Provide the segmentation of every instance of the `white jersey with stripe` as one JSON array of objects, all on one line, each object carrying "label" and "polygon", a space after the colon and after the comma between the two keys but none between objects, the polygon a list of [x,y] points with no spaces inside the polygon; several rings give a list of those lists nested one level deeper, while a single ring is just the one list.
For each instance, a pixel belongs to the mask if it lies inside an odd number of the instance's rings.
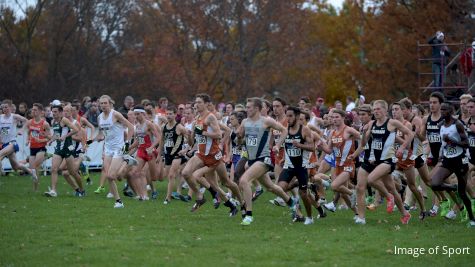
[{"label": "white jersey with stripe", "polygon": [[124,139],[124,127],[119,123],[113,121],[113,116],[116,111],[115,110],[111,110],[108,117],[104,119],[104,113],[99,114],[99,128],[103,133],[105,137],[105,146],[112,148],[119,148],[123,146],[125,142]]},{"label": "white jersey with stripe", "polygon": [[450,139],[455,140],[459,143],[461,141],[461,137],[457,130],[456,124],[455,123],[447,127],[443,124],[440,128],[440,135],[442,138],[442,155],[446,158],[454,158],[459,156],[463,154],[465,150],[460,146],[452,144],[449,144],[445,142],[443,136],[448,135]]},{"label": "white jersey with stripe", "polygon": [[8,118],[5,114],[1,114],[3,115],[0,115],[0,139],[3,144],[11,142],[16,140],[16,130],[17,122],[14,118],[12,113]]}]

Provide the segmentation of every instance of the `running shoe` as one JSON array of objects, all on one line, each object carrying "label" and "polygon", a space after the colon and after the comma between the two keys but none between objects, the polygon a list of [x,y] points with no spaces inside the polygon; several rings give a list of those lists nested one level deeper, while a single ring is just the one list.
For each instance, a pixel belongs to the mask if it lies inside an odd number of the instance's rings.
[{"label": "running shoe", "polygon": [[105,192],[105,188],[102,186],[100,186],[93,192],[97,194],[104,193]]},{"label": "running shoe", "polygon": [[131,156],[127,154],[126,153],[123,157],[123,159],[128,165],[133,166],[138,164],[138,161],[134,158]]},{"label": "running shoe", "polygon": [[318,199],[317,203],[321,205],[325,204],[326,203],[326,199],[325,198],[322,198]]},{"label": "running shoe", "polygon": [[121,202],[115,202],[114,207],[115,208],[124,208],[124,204]]},{"label": "running shoe", "polygon": [[181,201],[185,202],[189,202],[191,201],[191,197],[188,195],[181,195],[180,198]]},{"label": "running shoe", "polygon": [[182,195],[177,192],[172,192],[171,197],[176,200],[180,200]]},{"label": "running shoe", "polygon": [[475,221],[472,220],[471,219],[467,225],[469,228],[475,228]]},{"label": "running shoe", "polygon": [[444,217],[447,219],[454,220],[455,220],[455,219],[457,215],[455,211],[454,210],[450,210]]},{"label": "running shoe", "polygon": [[163,203],[165,205],[167,205],[171,203],[171,200],[165,199]]},{"label": "running shoe", "polygon": [[114,196],[110,191],[106,196],[106,198],[110,199],[113,198],[114,198]]},{"label": "running shoe", "polygon": [[252,201],[254,201],[258,199],[258,197],[264,193],[264,190],[261,188],[260,190],[256,190],[253,195],[252,197]]},{"label": "running shoe", "polygon": [[411,209],[410,205],[406,204],[408,203],[403,203],[405,204],[403,205],[405,210],[408,211],[412,210]]},{"label": "running shoe", "polygon": [[366,224],[365,218],[362,219],[362,218],[357,217],[355,220],[355,224],[364,225]]},{"label": "running shoe", "polygon": [[419,218],[421,221],[425,219],[429,214],[427,211],[421,211],[419,215]]},{"label": "running shoe", "polygon": [[276,197],[275,199],[271,200],[269,200],[270,203],[276,206],[278,206],[285,207],[286,205],[285,201],[280,197]]},{"label": "running shoe", "polygon": [[461,222],[465,222],[469,220],[468,215],[467,209],[465,208],[460,212],[461,218]]},{"label": "running shoe", "polygon": [[237,207],[234,205],[230,208],[230,210],[229,217],[233,217],[237,215],[239,211]]},{"label": "running shoe", "polygon": [[215,209],[218,209],[221,203],[219,198],[213,198],[213,205]]},{"label": "running shoe", "polygon": [[329,202],[331,203],[327,203],[323,205],[324,208],[332,212],[335,212],[336,210],[336,208],[333,202]]},{"label": "running shoe", "polygon": [[343,204],[339,205],[338,209],[341,210],[348,210],[349,209],[347,205]]},{"label": "running shoe", "polygon": [[153,191],[151,194],[151,199],[153,200],[157,200],[158,196],[158,191]]},{"label": "running shoe", "polygon": [[293,218],[293,220],[291,221],[296,222],[304,222],[305,220],[305,218],[297,215]]},{"label": "running shoe", "polygon": [[350,199],[351,203],[351,208],[355,208],[356,207],[356,203],[357,199],[356,190],[353,189],[352,192]]},{"label": "running shoe", "polygon": [[450,200],[446,200],[441,202],[440,203],[440,209],[441,207],[440,215],[441,217],[445,217],[448,213],[450,210],[452,206],[450,202],[451,202]]},{"label": "running shoe", "polygon": [[387,208],[387,213],[392,213],[394,209],[394,197],[391,193],[390,195],[387,199],[387,205],[386,210]]},{"label": "running shoe", "polygon": [[49,187],[48,186],[48,191],[44,193],[45,196],[50,197],[57,197],[57,192],[53,190]]},{"label": "running shoe", "polygon": [[200,200],[196,200],[195,204],[192,206],[191,211],[192,212],[193,212],[197,211],[200,207],[206,203],[206,199],[204,198]]},{"label": "running shoe", "polygon": [[78,197],[84,197],[85,196],[85,192],[78,190],[75,191],[75,196]]},{"label": "running shoe", "polygon": [[406,224],[406,226],[409,222],[411,217],[410,213],[406,213],[406,215],[402,216],[401,219],[400,218],[402,224]]},{"label": "running shoe", "polygon": [[437,216],[438,210],[439,210],[439,206],[435,205],[432,205],[434,206],[430,209],[429,214],[431,217]]},{"label": "running shoe", "polygon": [[253,221],[253,217],[252,216],[248,216],[246,215],[243,220],[242,219],[241,225],[245,226],[249,226]]},{"label": "running shoe", "polygon": [[304,225],[309,225],[314,224],[314,221],[312,217],[306,217],[305,220]]},{"label": "running shoe", "polygon": [[366,208],[371,211],[377,210],[375,209],[377,208],[376,204],[372,203],[370,204],[366,207]]},{"label": "running shoe", "polygon": [[90,186],[91,185],[94,183],[92,181],[89,176],[86,180],[86,185]]}]

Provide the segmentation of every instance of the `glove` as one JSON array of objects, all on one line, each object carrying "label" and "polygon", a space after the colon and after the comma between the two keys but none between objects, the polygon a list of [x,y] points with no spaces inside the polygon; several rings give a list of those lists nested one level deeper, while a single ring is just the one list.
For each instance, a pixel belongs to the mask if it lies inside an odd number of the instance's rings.
[{"label": "glove", "polygon": [[129,152],[129,141],[126,141],[122,150],[123,153],[126,154]]}]

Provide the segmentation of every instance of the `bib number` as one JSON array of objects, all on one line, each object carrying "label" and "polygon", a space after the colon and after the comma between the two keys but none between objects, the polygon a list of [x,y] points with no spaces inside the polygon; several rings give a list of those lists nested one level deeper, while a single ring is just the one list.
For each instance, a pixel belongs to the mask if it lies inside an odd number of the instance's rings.
[{"label": "bib number", "polygon": [[174,143],[173,140],[166,140],[165,143],[165,147],[174,147]]},{"label": "bib number", "polygon": [[371,147],[376,150],[382,150],[383,148],[383,144],[381,140],[374,140],[372,143]]},{"label": "bib number", "polygon": [[457,151],[455,147],[451,146],[447,146],[446,149],[447,156],[452,156],[456,155]]},{"label": "bib number", "polygon": [[255,135],[248,135],[246,139],[246,145],[249,146],[256,147],[257,145],[257,136]]},{"label": "bib number", "polygon": [[216,154],[215,154],[214,158],[217,160],[219,160],[223,157],[221,151],[220,151]]},{"label": "bib number", "polygon": [[471,147],[475,147],[475,138],[469,138],[469,146]]},{"label": "bib number", "polygon": [[4,127],[0,128],[0,134],[3,135],[8,135],[9,131],[10,128],[8,127]]},{"label": "bib number", "polygon": [[206,144],[206,137],[202,135],[197,135],[196,138],[197,142],[199,145],[202,144]]},{"label": "bib number", "polygon": [[428,136],[428,139],[429,143],[440,143],[441,141],[441,136],[439,135],[432,134]]},{"label": "bib number", "polygon": [[138,140],[138,144],[140,145],[145,144],[145,142],[144,137],[140,136],[136,139]]},{"label": "bib number", "polygon": [[287,149],[287,153],[289,156],[290,157],[297,157],[301,156],[301,149],[295,148],[289,148],[291,149]]}]

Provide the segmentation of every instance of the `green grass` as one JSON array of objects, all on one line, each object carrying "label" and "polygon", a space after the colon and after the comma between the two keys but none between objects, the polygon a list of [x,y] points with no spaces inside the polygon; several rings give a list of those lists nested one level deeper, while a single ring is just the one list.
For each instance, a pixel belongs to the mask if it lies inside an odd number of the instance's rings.
[{"label": "green grass", "polygon": [[[141,266],[356,266],[395,266],[413,264],[417,266],[472,266],[475,259],[475,229],[468,229],[465,223],[444,220],[440,217],[428,218],[423,222],[418,221],[416,212],[409,225],[400,225],[398,212],[389,215],[381,208],[374,212],[367,212],[367,226],[354,226],[351,211],[338,211],[310,226],[291,223],[287,208],[274,207],[267,202],[274,196],[267,192],[255,203],[254,211],[255,222],[249,227],[240,226],[240,217],[229,218],[225,206],[215,210],[209,202],[196,213],[190,213],[191,203],[176,201],[165,207],[161,201],[140,202],[124,197],[126,209],[112,209],[113,201],[93,192],[97,185],[97,176],[93,177],[96,184],[87,188],[89,195],[81,200],[73,196],[70,189],[60,176],[59,198],[47,198],[42,195],[49,183],[49,177],[43,178],[39,192],[32,192],[30,178],[25,176],[0,177],[0,266],[116,266],[120,265]],[[431,248],[437,246],[470,247],[470,255],[444,256],[440,247],[438,255],[422,255],[417,258],[409,255],[393,255],[394,246]],[[160,197],[162,201],[166,183],[159,183]]]}]

